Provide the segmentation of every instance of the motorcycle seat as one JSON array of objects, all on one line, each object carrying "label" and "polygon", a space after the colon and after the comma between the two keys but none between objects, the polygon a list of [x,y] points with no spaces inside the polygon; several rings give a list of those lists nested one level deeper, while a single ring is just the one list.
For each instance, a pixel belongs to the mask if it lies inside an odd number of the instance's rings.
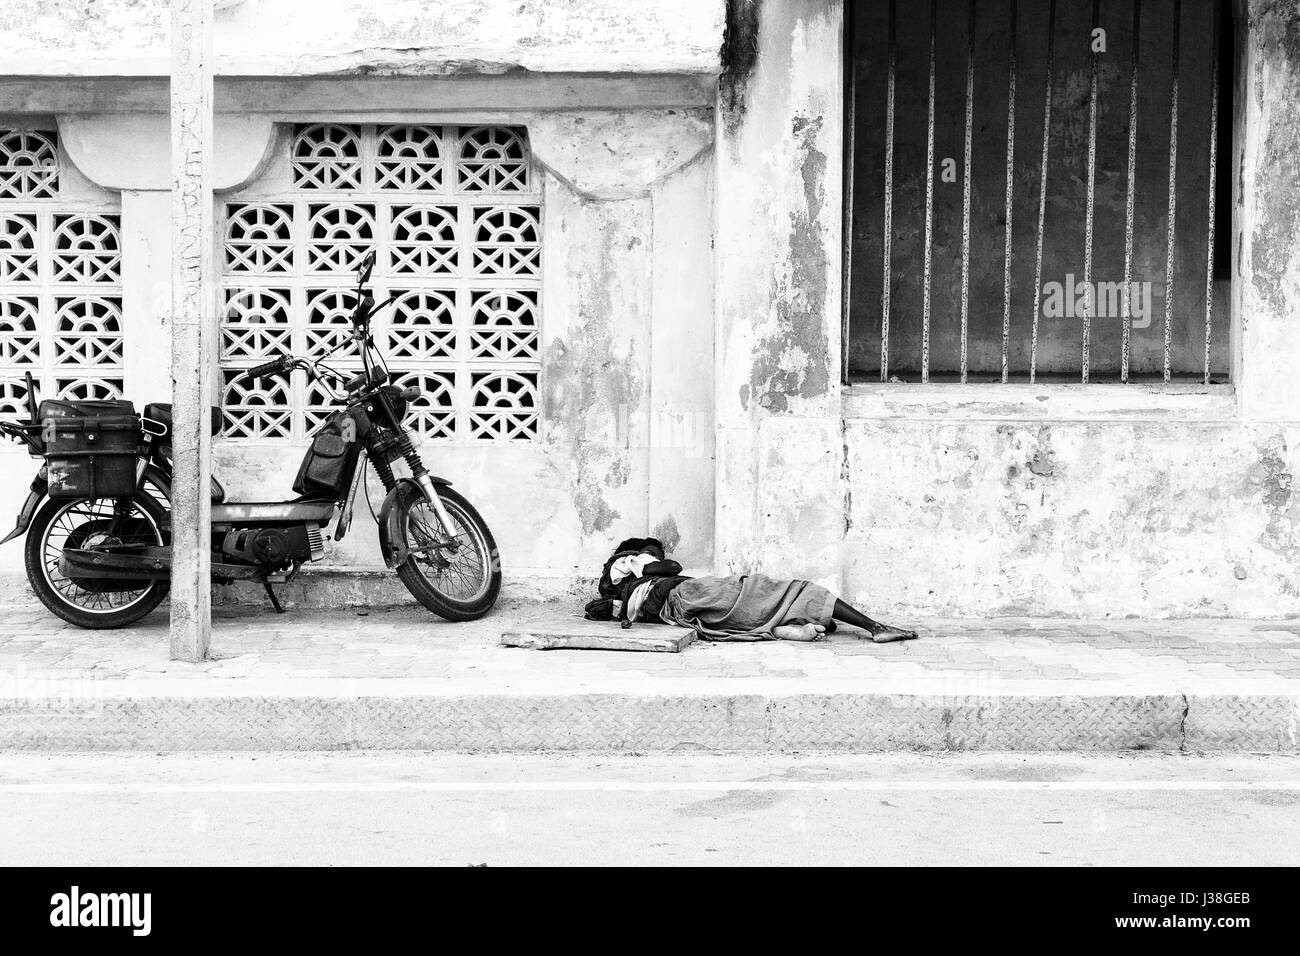
[{"label": "motorcycle seat", "polygon": [[[143,417],[158,423],[165,428],[165,433],[161,437],[165,440],[170,439],[172,432],[172,403],[149,403],[144,406]],[[210,408],[210,433],[215,436],[220,430],[222,420],[221,409],[215,406]]]},{"label": "motorcycle seat", "polygon": [[326,523],[333,517],[335,501],[254,502],[214,502],[211,506],[211,520],[213,524],[278,524],[304,522]]}]

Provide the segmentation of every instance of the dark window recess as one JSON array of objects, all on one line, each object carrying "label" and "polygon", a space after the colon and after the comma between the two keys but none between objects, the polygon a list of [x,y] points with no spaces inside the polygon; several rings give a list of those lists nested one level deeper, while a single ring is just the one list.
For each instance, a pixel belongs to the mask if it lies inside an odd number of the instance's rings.
[{"label": "dark window recess", "polygon": [[846,373],[850,381],[1226,381],[1229,364],[1232,145],[1235,48],[1230,6],[1220,0],[935,0],[920,2],[850,3],[846,151],[847,274]]}]

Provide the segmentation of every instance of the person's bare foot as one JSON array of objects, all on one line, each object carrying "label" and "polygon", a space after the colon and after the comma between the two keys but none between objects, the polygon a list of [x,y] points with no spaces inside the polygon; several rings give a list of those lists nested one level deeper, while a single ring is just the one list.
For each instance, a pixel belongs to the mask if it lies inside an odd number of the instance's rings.
[{"label": "person's bare foot", "polygon": [[825,636],[826,629],[823,625],[810,623],[800,625],[790,624],[779,625],[773,628],[773,633],[778,639],[791,641],[810,642],[816,641]]},{"label": "person's bare foot", "polygon": [[868,632],[872,641],[876,643],[885,643],[897,641],[917,639],[918,635],[916,631],[902,629],[882,624],[879,628]]}]

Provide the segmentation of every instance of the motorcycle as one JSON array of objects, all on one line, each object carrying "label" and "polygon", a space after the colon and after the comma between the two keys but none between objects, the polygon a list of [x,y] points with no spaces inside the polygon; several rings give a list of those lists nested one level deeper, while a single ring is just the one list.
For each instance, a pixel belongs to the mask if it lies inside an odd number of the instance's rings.
[{"label": "motorcycle", "polygon": [[[218,583],[261,582],[277,612],[283,612],[272,585],[290,581],[303,565],[324,557],[324,532],[334,522],[333,540],[343,539],[351,524],[354,504],[367,468],[373,468],[387,493],[376,519],[383,560],[422,605],[449,621],[469,621],[485,615],[496,602],[502,580],[494,537],[477,510],[444,479],[429,473],[402,419],[421,390],[390,385],[387,365],[371,337],[371,316],[396,301],[396,295],[377,305],[368,287],[375,260],[372,251],[360,266],[349,336],[316,360],[286,354],[243,373],[250,380],[300,369],[333,396],[338,407],[315,432],[294,484],[297,498],[272,502],[231,502],[214,475],[211,491],[211,580]],[[0,432],[26,444],[31,454],[45,459],[5,543],[25,534],[25,567],[30,584],[43,604],[62,619],[80,627],[100,629],[128,626],[153,611],[169,590],[171,559],[169,508],[173,458],[171,405],[151,402],[137,417],[130,402],[37,402],[35,384],[27,374],[28,423],[0,421]],[[362,372],[352,378],[326,365],[327,358],[351,342],[362,360]],[[220,426],[220,412],[213,408],[210,427],[214,435]],[[408,473],[398,478],[392,466],[403,462]]]}]

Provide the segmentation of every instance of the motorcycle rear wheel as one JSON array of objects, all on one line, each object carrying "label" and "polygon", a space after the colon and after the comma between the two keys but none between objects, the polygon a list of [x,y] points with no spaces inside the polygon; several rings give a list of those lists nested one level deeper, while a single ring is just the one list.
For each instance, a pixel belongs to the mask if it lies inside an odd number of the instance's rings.
[{"label": "motorcycle rear wheel", "polygon": [[167,510],[147,494],[131,498],[132,511],[127,532],[112,533],[113,499],[48,500],[38,511],[28,529],[23,551],[28,580],[40,601],[54,614],[79,628],[106,629],[125,627],[140,620],[156,608],[169,591],[169,580],[120,583],[139,585],[125,590],[112,590],[110,584],[92,579],[77,579],[64,576],[57,566],[63,549],[81,547],[98,540],[104,543],[166,545]]},{"label": "motorcycle rear wheel", "polygon": [[401,502],[401,527],[405,546],[414,552],[397,569],[398,576],[410,592],[423,606],[449,621],[464,622],[482,617],[495,605],[502,580],[496,543],[483,518],[465,498],[444,485],[438,489],[443,504],[457,528],[457,548],[454,552],[431,546],[444,538],[435,515],[421,495],[411,494]]}]

